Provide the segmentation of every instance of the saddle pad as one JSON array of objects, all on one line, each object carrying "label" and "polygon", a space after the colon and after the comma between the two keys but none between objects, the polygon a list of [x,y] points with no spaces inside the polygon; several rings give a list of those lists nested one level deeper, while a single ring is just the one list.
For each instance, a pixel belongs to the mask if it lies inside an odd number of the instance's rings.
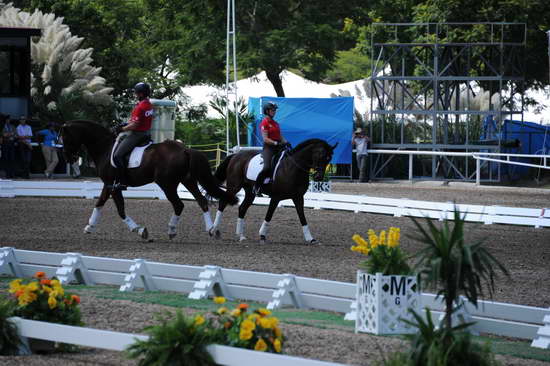
[{"label": "saddle pad", "polygon": [[[263,168],[263,159],[261,154],[257,154],[249,161],[246,172],[246,178],[252,181],[256,181],[259,174]],[[273,177],[275,177],[278,168],[286,152],[283,152],[280,156],[275,166]]]},{"label": "saddle pad", "polygon": [[[143,154],[146,148],[148,148],[154,142],[150,141],[149,142],[149,143],[143,146],[135,147],[132,151],[129,158],[128,164],[127,168],[136,168],[140,166]],[[116,166],[113,160],[113,153],[118,144],[118,139],[111,152],[111,159],[110,159],[112,167],[116,167]]]}]

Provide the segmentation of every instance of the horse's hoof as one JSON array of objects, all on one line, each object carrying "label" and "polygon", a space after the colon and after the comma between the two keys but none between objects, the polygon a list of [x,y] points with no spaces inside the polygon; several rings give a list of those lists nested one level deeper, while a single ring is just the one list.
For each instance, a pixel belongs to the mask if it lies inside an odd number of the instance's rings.
[{"label": "horse's hoof", "polygon": [[312,240],[308,242],[308,244],[313,245],[320,245],[321,243],[315,239],[312,239]]},{"label": "horse's hoof", "polygon": [[214,234],[215,239],[220,239],[221,237],[221,232],[218,230],[216,230]]},{"label": "horse's hoof", "polygon": [[170,233],[169,235],[169,239],[171,240],[175,237],[176,237],[177,234],[173,233],[174,234]]},{"label": "horse's hoof", "polygon": [[86,226],[83,231],[83,232],[87,234],[94,233],[95,233],[96,229],[96,227],[91,225],[86,225]]},{"label": "horse's hoof", "polygon": [[213,237],[215,233],[214,232],[215,229],[213,227],[209,229],[208,232],[209,236],[212,237]]},{"label": "horse's hoof", "polygon": [[266,244],[266,236],[262,235],[260,237],[260,244]]},{"label": "horse's hoof", "polygon": [[244,241],[248,239],[244,236],[240,236],[239,238],[239,242],[243,242]]},{"label": "horse's hoof", "polygon": [[148,230],[144,227],[142,227],[138,229],[138,235],[143,239],[147,239],[148,237]]}]

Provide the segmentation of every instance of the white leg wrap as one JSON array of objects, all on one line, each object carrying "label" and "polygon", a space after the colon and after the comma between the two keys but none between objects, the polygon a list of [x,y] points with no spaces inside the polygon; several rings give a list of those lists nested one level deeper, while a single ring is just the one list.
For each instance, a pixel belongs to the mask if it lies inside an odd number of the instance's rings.
[{"label": "white leg wrap", "polygon": [[313,239],[313,238],[310,232],[308,225],[303,225],[305,226],[302,226],[304,237],[307,242],[311,242]]},{"label": "white leg wrap", "polygon": [[213,226],[214,228],[218,228],[220,225],[222,220],[223,214],[224,213],[218,210],[216,213],[215,221],[214,222]]},{"label": "white leg wrap", "polygon": [[267,236],[268,231],[269,227],[269,223],[265,221],[264,220],[259,231],[259,234],[265,236]]},{"label": "white leg wrap", "polygon": [[169,222],[169,227],[177,227],[178,224],[180,220],[181,216],[173,215],[172,215]]},{"label": "white leg wrap", "polygon": [[131,231],[132,231],[136,230],[139,226],[133,221],[131,217],[127,216],[123,221],[125,222],[130,230]]},{"label": "white leg wrap", "polygon": [[244,219],[238,218],[236,229],[236,234],[242,236],[244,233]]},{"label": "white leg wrap", "polygon": [[94,208],[91,216],[88,222],[89,225],[92,226],[96,226],[101,216],[101,208],[95,207],[97,208]]},{"label": "white leg wrap", "polygon": [[212,227],[213,225],[209,210],[208,212],[203,212],[203,215],[205,226],[206,231],[209,231]]}]

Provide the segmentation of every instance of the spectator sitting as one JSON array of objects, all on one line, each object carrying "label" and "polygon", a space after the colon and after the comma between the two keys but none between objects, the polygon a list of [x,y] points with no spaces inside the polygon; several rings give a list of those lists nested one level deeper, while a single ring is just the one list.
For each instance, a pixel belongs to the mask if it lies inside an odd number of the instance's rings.
[{"label": "spectator sitting", "polygon": [[31,139],[33,135],[31,127],[27,124],[27,120],[25,116],[21,116],[19,123],[16,130],[18,140],[19,150],[21,156],[21,160],[23,165],[23,173],[22,177],[25,179],[30,179],[30,167],[32,156],[32,150]]},{"label": "spectator sitting", "polygon": [[44,172],[45,176],[50,179],[53,178],[53,173],[59,161],[57,153],[57,149],[55,145],[58,139],[58,135],[55,129],[55,124],[52,122],[50,122],[47,129],[40,130],[37,134],[41,135],[45,138],[42,144],[42,151],[45,161],[46,165],[46,169]]},{"label": "spectator sitting", "polygon": [[11,179],[15,177],[16,144],[16,128],[13,123],[13,121],[10,121],[9,115],[2,115],[3,124],[2,135],[3,139],[1,148],[3,164],[7,179]]}]

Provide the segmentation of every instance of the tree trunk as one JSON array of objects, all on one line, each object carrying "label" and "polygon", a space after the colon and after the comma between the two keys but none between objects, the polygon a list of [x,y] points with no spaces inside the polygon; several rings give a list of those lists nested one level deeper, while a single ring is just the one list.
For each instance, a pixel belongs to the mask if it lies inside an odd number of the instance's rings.
[{"label": "tree trunk", "polygon": [[285,97],[285,95],[284,90],[282,85],[282,81],[279,75],[280,71],[270,70],[266,70],[266,74],[268,79],[272,84],[278,97]]}]

